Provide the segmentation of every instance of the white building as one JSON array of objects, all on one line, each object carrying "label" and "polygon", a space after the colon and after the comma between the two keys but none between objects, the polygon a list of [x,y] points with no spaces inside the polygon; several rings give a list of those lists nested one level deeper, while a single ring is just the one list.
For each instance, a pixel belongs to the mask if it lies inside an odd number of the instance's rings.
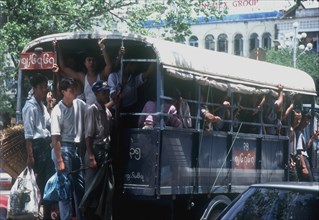
[{"label": "white building", "polygon": [[[319,4],[318,0],[310,1],[303,1],[299,7],[294,0],[221,0],[221,5],[228,7],[228,14],[221,20],[215,19],[211,19],[207,22],[204,21],[204,17],[199,17],[196,22],[191,26],[192,35],[188,37],[185,43],[194,46],[228,53],[248,57],[261,57],[262,53],[261,49],[269,49],[275,46],[286,37],[288,32],[294,32],[293,23],[297,21],[299,25],[297,32],[303,32],[307,33],[306,43],[313,43],[313,50],[319,52],[318,46],[319,26]],[[150,28],[159,36],[164,30],[156,26],[152,26],[150,21],[147,27]]]},{"label": "white building", "polygon": [[217,20],[206,23],[201,23],[197,25],[193,25],[191,30],[192,30],[193,35],[188,38],[188,45],[196,46],[237,55],[248,57],[255,48],[271,48],[273,36],[275,36],[275,25],[276,21],[282,14],[278,12],[275,11],[271,12],[263,12],[251,14],[227,15],[223,21],[219,21]]}]

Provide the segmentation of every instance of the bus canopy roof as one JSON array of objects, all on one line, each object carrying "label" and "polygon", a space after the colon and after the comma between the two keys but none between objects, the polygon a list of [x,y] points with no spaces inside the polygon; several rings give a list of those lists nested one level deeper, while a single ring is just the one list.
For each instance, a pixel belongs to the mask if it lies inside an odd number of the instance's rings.
[{"label": "bus canopy roof", "polygon": [[284,90],[287,91],[316,96],[316,90],[314,81],[311,76],[301,70],[242,57],[200,48],[190,46],[183,44],[132,34],[125,34],[106,32],[74,32],[72,33],[63,33],[44,36],[36,39],[32,41],[24,48],[23,52],[26,52],[42,43],[50,43],[54,40],[61,41],[59,40],[98,39],[102,38],[127,41],[134,41],[142,43],[153,48],[159,61],[163,67],[170,75],[186,80],[196,80],[203,85],[209,85],[222,90],[230,89],[234,91],[250,94],[266,93],[270,91],[276,90],[276,86],[280,83],[284,85]]}]

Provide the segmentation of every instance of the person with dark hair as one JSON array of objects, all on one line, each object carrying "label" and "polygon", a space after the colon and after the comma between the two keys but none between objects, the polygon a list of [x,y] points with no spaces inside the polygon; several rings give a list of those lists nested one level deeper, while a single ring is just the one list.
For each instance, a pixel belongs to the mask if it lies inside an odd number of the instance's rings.
[{"label": "person with dark hair", "polygon": [[78,154],[78,144],[84,139],[84,115],[86,108],[86,103],[80,99],[76,99],[76,81],[70,78],[63,78],[60,83],[59,88],[63,97],[53,109],[51,115],[51,126],[52,142],[54,149],[52,156],[57,172],[64,173],[69,179],[72,184],[72,191],[73,199],[71,198],[65,201],[59,201],[60,218],[67,220],[71,219],[73,214],[72,210],[74,206],[78,220],[83,218],[79,211],[78,206],[84,194],[84,182],[83,175],[81,171],[82,165],[81,160]]},{"label": "person with dark hair", "polygon": [[[133,74],[137,71],[138,67],[138,63],[132,62],[124,63],[123,72],[119,71],[111,73],[108,79],[108,85],[111,87],[110,92],[110,101],[106,104],[109,109],[113,108],[113,112],[119,112],[130,113],[139,111],[137,106],[138,100],[138,88],[143,85],[147,78],[155,69],[155,64],[153,63],[149,64],[148,68],[143,72],[135,76]],[[125,126],[132,127],[137,127],[137,122],[136,118],[129,117],[131,118],[126,118],[125,122]]]},{"label": "person with dark hair", "polygon": [[192,126],[192,121],[191,117],[190,108],[187,102],[187,101],[184,100],[182,94],[179,89],[176,88],[175,90],[174,97],[174,105],[176,106],[177,112],[177,113],[180,117],[184,128],[191,128]]},{"label": "person with dark hair", "polygon": [[109,94],[110,88],[106,81],[99,80],[92,85],[92,90],[96,96],[97,99],[95,103],[88,107],[85,116],[85,122],[86,126],[85,133],[85,137],[87,150],[85,156],[85,163],[86,167],[90,167],[85,171],[85,192],[79,208],[84,212],[87,219],[112,219],[112,202],[114,187],[114,183],[113,170],[110,157],[110,140],[111,118],[112,116],[110,111],[104,106],[109,100]]},{"label": "person with dark hair", "polygon": [[[165,125],[166,126],[170,126],[176,128],[182,128],[183,126],[183,122],[182,120],[177,113],[178,113],[176,108],[172,102],[166,101],[163,104],[163,113],[167,114],[169,115],[164,117]],[[138,120],[138,127],[144,129],[152,129],[156,124],[158,127],[157,122],[157,116],[149,114],[150,115],[141,115]],[[152,101],[147,101],[144,106],[142,112],[143,113],[156,113],[156,102]]]},{"label": "person with dark hair", "polygon": [[310,181],[310,182],[314,180],[309,162],[309,157],[307,152],[311,147],[311,142],[310,142],[305,139],[304,132],[304,128],[309,125],[311,118],[311,116],[309,112],[302,112],[302,117],[299,125],[296,129],[295,136],[296,134],[296,148],[297,154],[295,157],[296,166],[297,170],[297,173],[299,181]]},{"label": "person with dark hair", "polygon": [[[200,107],[200,110],[201,116],[203,120],[203,129],[207,131],[212,131],[214,127],[214,124],[223,122],[222,121],[222,118],[214,113],[214,111],[209,109],[208,104],[210,100],[209,101],[210,93],[210,87],[206,86],[208,87],[202,87],[201,96],[201,101],[203,102]],[[228,102],[224,102],[222,103],[227,106],[224,107],[229,107],[230,103]]]},{"label": "person with dark hair", "polygon": [[266,128],[265,129],[265,133],[269,135],[275,135],[279,134],[279,128],[280,130],[282,124],[280,114],[281,110],[282,111],[284,96],[283,88],[285,87],[281,84],[277,84],[278,91],[278,95],[277,99],[271,95],[269,94],[266,96],[264,112],[263,119],[265,124],[267,124]]},{"label": "person with dark hair", "polygon": [[248,100],[247,107],[250,108],[243,111],[242,110],[243,120],[249,123],[256,123],[256,124],[254,125],[248,124],[247,125],[243,124],[243,131],[248,133],[252,133],[256,134],[260,132],[260,128],[262,128],[258,125],[256,125],[257,123],[259,123],[261,122],[261,118],[260,116],[262,108],[265,102],[265,96],[264,94],[260,95],[255,94],[248,96],[247,97],[247,102]]},{"label": "person with dark hair", "polygon": [[296,136],[296,129],[299,125],[300,124],[302,115],[300,109],[294,109],[293,111],[292,109],[291,120],[290,134],[289,147],[290,156],[289,161],[289,179],[292,181],[297,181],[298,179],[298,177],[296,167],[295,157],[297,153],[296,146],[296,141],[297,143]]},{"label": "person with dark hair", "polygon": [[137,94],[137,89],[144,83],[147,78],[155,69],[155,64],[151,63],[147,69],[143,72],[135,76],[132,76],[138,68],[138,63],[132,62],[124,63],[123,72],[122,74],[120,71],[111,73],[108,80],[108,83],[111,88],[110,92],[111,102],[114,104],[108,106],[113,107],[117,102],[121,102],[122,111],[126,112],[134,110],[134,104],[136,104],[138,99]]},{"label": "person with dark hair", "polygon": [[92,90],[92,84],[99,80],[107,80],[108,77],[112,69],[112,64],[107,53],[105,49],[105,44],[104,39],[97,42],[103,54],[105,65],[104,69],[99,74],[97,71],[97,67],[96,56],[93,51],[88,51],[85,53],[83,63],[87,72],[77,71],[70,67],[66,66],[63,59],[61,55],[59,57],[59,65],[62,72],[66,74],[66,76],[71,77],[81,82],[84,87],[84,93],[86,104],[90,105],[95,102],[96,98]]},{"label": "person with dark hair", "polygon": [[[50,115],[46,107],[42,101],[46,96],[48,92],[48,88],[47,84],[48,80],[45,76],[38,74],[29,79],[33,89],[33,94],[30,100],[27,100],[22,110],[22,114],[24,127],[24,134],[26,142],[27,156],[27,163],[29,167],[33,168],[36,175],[36,180],[42,196],[43,196],[44,192],[44,188],[47,181],[54,173],[54,164],[50,159],[51,145],[50,147],[51,140],[51,136],[50,132],[48,128],[51,122],[50,119]],[[50,219],[50,212],[52,203],[42,200],[43,208],[43,213],[44,219]],[[51,100],[47,100],[48,104],[48,107],[51,107]]]}]

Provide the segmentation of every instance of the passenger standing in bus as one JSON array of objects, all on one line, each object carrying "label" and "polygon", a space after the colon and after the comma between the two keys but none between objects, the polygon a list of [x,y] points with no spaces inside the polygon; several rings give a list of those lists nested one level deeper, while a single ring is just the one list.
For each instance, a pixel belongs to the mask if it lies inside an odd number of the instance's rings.
[{"label": "passenger standing in bus", "polygon": [[[53,72],[55,73],[56,77],[56,91],[58,98],[58,100],[62,99],[62,94],[60,94],[59,89],[59,84],[61,80],[62,77],[67,77],[67,74],[63,73],[57,64],[54,64],[54,68]],[[65,66],[75,71],[77,70],[77,66],[75,56],[73,55],[67,55],[69,56],[65,57]],[[81,100],[85,101],[85,98],[83,85],[81,81],[77,80],[77,98],[81,99]],[[59,58],[62,59],[62,56],[59,52]],[[62,62],[61,60],[60,62]]]},{"label": "passenger standing in bus", "polygon": [[[37,74],[30,79],[30,82],[33,89],[33,95],[30,100],[27,100],[22,110],[24,129],[24,134],[26,142],[27,158],[27,165],[33,169],[36,175],[36,180],[42,196],[44,195],[44,188],[47,181],[54,173],[54,163],[50,160],[51,144],[50,131],[47,129],[51,122],[49,113],[47,109],[51,109],[53,107],[50,98],[52,98],[47,96],[47,107],[42,102],[48,91],[47,84],[48,80],[44,75]],[[44,219],[50,219],[52,203],[42,200],[41,202],[43,206],[43,215]]]},{"label": "passenger standing in bus", "polygon": [[[155,63],[151,63],[148,67],[147,70],[135,76],[132,75],[136,72],[139,64],[132,62],[124,63],[123,72],[119,71],[111,73],[108,79],[108,84],[111,88],[110,93],[111,101],[106,105],[110,108],[114,107],[119,108],[121,112],[138,112],[138,106],[136,106],[138,100],[138,96],[137,91],[140,86],[143,85],[147,78],[151,73],[155,71]],[[126,120],[126,124],[130,127],[137,127],[137,120],[133,119],[131,120]]]},{"label": "passenger standing in bus", "polygon": [[278,98],[276,99],[270,94],[269,93],[266,97],[264,112],[263,119],[264,117],[264,124],[270,124],[266,126],[265,130],[266,134],[270,135],[274,135],[278,134],[279,130],[278,130],[281,126],[280,113],[282,110],[283,101],[284,97],[283,90],[284,86],[281,84],[277,84],[278,90]]},{"label": "passenger standing in bus", "polygon": [[203,117],[203,126],[204,130],[209,131],[211,131],[213,126],[212,127],[212,123],[219,123],[223,120],[218,116],[216,116],[210,112],[207,105],[201,105],[201,110],[200,108],[201,114],[202,119]]},{"label": "passenger standing in bus", "polygon": [[[181,117],[179,117],[176,107],[174,106],[172,102],[167,101],[163,103],[163,113],[169,115],[164,117],[165,125],[165,126],[169,126],[177,128],[181,128],[183,127],[183,123]],[[157,116],[153,115],[149,114],[151,115],[141,115],[138,120],[138,127],[144,129],[151,129],[156,125],[157,121]],[[147,101],[144,106],[142,112],[143,113],[156,113],[156,102],[152,101]]]},{"label": "passenger standing in bus", "polygon": [[79,99],[76,99],[76,81],[70,78],[63,78],[60,83],[60,92],[62,93],[63,97],[53,109],[51,115],[51,126],[52,142],[54,149],[54,153],[52,156],[52,160],[54,161],[57,172],[63,173],[69,178],[72,185],[72,194],[73,198],[65,201],[59,201],[60,218],[63,220],[70,220],[73,215],[73,207],[75,208],[77,219],[79,220],[83,218],[79,211],[78,206],[84,194],[84,182],[83,175],[81,171],[82,165],[81,160],[77,152],[78,145],[84,136],[84,113],[86,109],[86,103]]},{"label": "passenger standing in bus", "polygon": [[214,123],[213,128],[218,131],[224,130],[228,131],[229,130],[229,126],[225,125],[229,123],[224,123],[223,119],[224,120],[229,120],[230,118],[230,97],[226,95],[222,101],[222,103],[216,108],[214,108],[213,114],[221,118],[222,120],[219,122]]},{"label": "passenger standing in bus", "polygon": [[87,219],[95,219],[112,220],[112,200],[114,188],[114,182],[113,171],[110,156],[110,140],[111,118],[112,116],[110,111],[104,106],[109,100],[109,94],[110,88],[105,81],[99,80],[92,85],[92,89],[98,100],[88,108],[86,112],[85,122],[86,126],[85,133],[86,143],[87,149],[85,157],[85,165],[90,168],[86,170],[85,175],[85,195],[84,195],[79,208],[84,212]]},{"label": "passenger standing in bus", "polygon": [[101,73],[98,73],[97,70],[96,56],[93,51],[88,51],[84,56],[84,64],[86,71],[87,72],[76,71],[71,68],[66,66],[63,61],[63,57],[59,56],[59,65],[61,69],[62,73],[63,72],[68,76],[80,81],[84,86],[84,90],[85,100],[88,105],[90,105],[94,103],[96,99],[95,95],[92,91],[92,84],[97,81],[100,80],[107,80],[108,77],[112,69],[112,67],[111,62],[107,53],[105,49],[105,40],[103,39],[98,42],[99,47],[100,47],[101,52],[102,51],[105,63],[105,66]]},{"label": "passenger standing in bus", "polygon": [[300,124],[302,115],[300,110],[298,109],[294,109],[296,110],[292,110],[291,119],[290,135],[289,144],[289,150],[290,154],[289,163],[289,180],[292,181],[298,181],[298,177],[296,167],[295,157],[297,153],[296,146],[297,141],[296,138],[296,129],[299,125]]},{"label": "passenger standing in bus", "polygon": [[180,90],[176,88],[175,90],[174,101],[174,105],[176,106],[177,112],[177,113],[180,117],[184,128],[191,128],[192,126],[192,121],[191,117],[190,108],[187,102],[188,101],[185,101]]},{"label": "passenger standing in bus", "polygon": [[309,161],[309,157],[307,151],[311,149],[311,142],[305,140],[304,132],[304,128],[309,125],[311,118],[311,116],[309,112],[302,112],[302,117],[299,125],[296,129],[295,136],[296,134],[296,145],[297,155],[294,157],[297,159],[295,159],[298,177],[299,181],[306,181],[311,182],[313,181],[313,177]]},{"label": "passenger standing in bus", "polygon": [[[59,87],[60,82],[62,77],[66,77],[66,75],[61,71],[60,70],[57,64],[55,64],[55,70],[53,71],[56,75],[56,80],[57,94],[59,94],[60,100],[62,95],[60,92]],[[83,86],[81,82],[77,80],[75,80],[76,88],[75,90],[76,94],[76,98],[81,100],[85,101]],[[83,139],[79,145],[79,153],[82,160],[83,163],[85,151],[86,149],[84,140]],[[73,56],[66,58],[67,62],[67,66],[75,70],[75,60]]]},{"label": "passenger standing in bus", "polygon": [[[260,95],[254,94],[247,97],[248,104],[247,107],[252,109],[250,109],[243,111],[242,112],[245,121],[251,123],[261,123],[261,119],[260,116],[262,108],[265,102],[265,95]],[[247,133],[251,133],[258,134],[260,131],[260,126],[258,125],[252,125],[248,124],[243,126],[243,131]]]}]

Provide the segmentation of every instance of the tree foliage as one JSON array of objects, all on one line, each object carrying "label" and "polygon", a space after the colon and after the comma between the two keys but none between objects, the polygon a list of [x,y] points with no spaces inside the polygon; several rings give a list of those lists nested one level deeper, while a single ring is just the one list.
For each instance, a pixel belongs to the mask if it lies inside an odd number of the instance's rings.
[{"label": "tree foliage", "polygon": [[[319,57],[317,53],[312,51],[308,52],[304,52],[298,51],[297,54],[296,68],[297,68],[306,72],[314,78],[315,80],[319,78]],[[271,49],[273,50],[268,50],[266,53],[266,61],[268,62],[286,66],[289,67],[293,67],[292,58],[292,53],[290,50],[286,49],[277,49],[279,50]]]},{"label": "tree foliage", "polygon": [[[296,68],[297,68],[306,72],[307,73],[314,79],[317,91],[318,96],[317,99],[319,102],[319,57],[317,53],[313,51],[308,52],[304,52],[298,51],[297,53]],[[271,49],[273,50],[268,50],[266,53],[266,61],[268,62],[277,64],[289,67],[293,66],[292,58],[292,54],[291,50],[285,49],[277,49],[279,50]]]},{"label": "tree foliage", "polygon": [[[224,9],[220,10],[215,7],[215,3],[220,0],[194,0],[176,1],[172,0],[164,1],[109,0],[4,0],[0,0],[1,19],[0,26],[1,27],[0,34],[1,38],[0,45],[0,55],[9,54],[13,59],[17,67],[20,52],[29,41],[41,36],[54,33],[73,31],[91,31],[95,28],[110,30],[113,24],[126,24],[128,31],[149,35],[153,34],[149,30],[145,28],[145,22],[150,19],[156,21],[165,20],[165,26],[166,32],[162,35],[165,37],[169,36],[172,40],[184,41],[186,36],[190,35],[190,21],[194,21],[194,18],[199,15],[210,17],[220,17],[225,13]],[[5,78],[12,79],[17,71],[9,72],[5,69],[5,65],[4,56],[0,56],[0,72],[5,73]],[[9,100],[3,80],[0,83],[1,88],[0,93],[1,100]],[[0,102],[0,111],[14,113],[15,107],[7,108],[6,102]]]}]

